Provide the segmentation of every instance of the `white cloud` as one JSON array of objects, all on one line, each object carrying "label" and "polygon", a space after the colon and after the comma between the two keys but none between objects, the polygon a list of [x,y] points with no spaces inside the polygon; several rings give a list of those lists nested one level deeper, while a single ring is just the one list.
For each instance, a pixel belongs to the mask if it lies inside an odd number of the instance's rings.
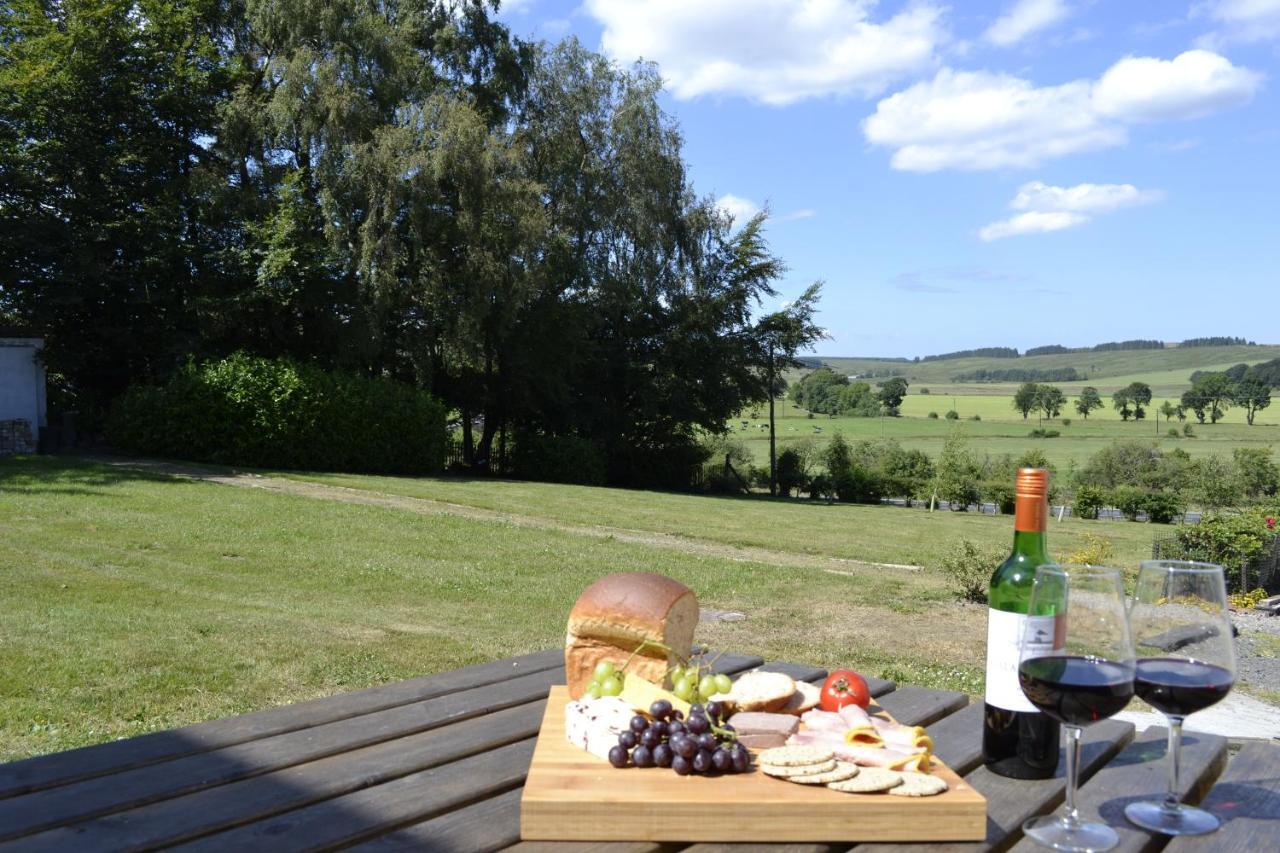
[{"label": "white cloud", "polygon": [[1002,47],[1009,47],[1040,31],[1048,28],[1064,20],[1070,13],[1070,7],[1062,0],[1018,0],[1007,12],[995,20],[985,32],[983,38],[990,43]]},{"label": "white cloud", "polygon": [[817,215],[817,211],[810,208],[801,208],[779,216],[773,217],[776,222],[784,222],[793,221],[811,218]]},{"label": "white cloud", "polygon": [[1136,122],[1193,118],[1248,101],[1261,84],[1261,74],[1236,66],[1212,52],[1192,49],[1171,60],[1131,57],[1118,61],[1097,80],[1079,80],[1041,88],[1026,80],[1005,74],[940,70],[932,80],[921,81],[878,102],[875,112],[862,123],[868,142],[895,150],[890,161],[895,169],[924,172],[948,169],[1028,168],[1056,157],[1126,144],[1128,125]]},{"label": "white cloud", "polygon": [[736,224],[741,225],[745,223],[754,216],[761,211],[761,206],[751,200],[730,194],[726,194],[717,199],[717,207],[732,218]]},{"label": "white cloud", "polygon": [[1214,22],[1217,28],[1198,39],[1197,43],[1205,47],[1217,47],[1227,43],[1238,42],[1248,43],[1280,38],[1280,0],[1211,0],[1193,7],[1192,17],[1206,18]]},{"label": "white cloud", "polygon": [[1060,187],[1034,181],[1022,185],[1009,205],[1012,210],[1023,211],[1009,218],[988,224],[979,230],[978,237],[988,242],[1006,237],[1057,231],[1085,224],[1096,215],[1162,200],[1164,193],[1154,190],[1141,190],[1130,184],[1101,184],[1085,183],[1070,187]]},{"label": "white cloud", "polygon": [[936,49],[946,36],[940,22],[942,8],[921,3],[911,5],[880,23],[870,19],[871,0],[696,0],[585,0],[584,9],[603,25],[602,48],[607,55],[624,64],[640,58],[657,62],[668,88],[680,100],[710,94],[738,95],[772,105],[784,105],[808,98],[832,95],[875,95],[896,80],[934,66]]}]

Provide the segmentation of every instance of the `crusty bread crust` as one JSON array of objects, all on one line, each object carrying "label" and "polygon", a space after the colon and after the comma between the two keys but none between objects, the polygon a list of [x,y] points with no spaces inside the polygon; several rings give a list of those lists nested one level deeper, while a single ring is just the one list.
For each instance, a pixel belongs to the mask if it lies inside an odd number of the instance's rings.
[{"label": "crusty bread crust", "polygon": [[[668,667],[688,658],[698,619],[698,606],[693,591],[677,581],[654,573],[631,572],[609,575],[588,586],[579,597],[569,614],[565,657],[566,675],[570,696],[580,698],[590,681],[595,667],[601,660],[608,660],[620,666],[639,648],[627,671],[661,684]],[[645,641],[670,648],[669,653],[658,645],[641,647]]]},{"label": "crusty bread crust", "polygon": [[795,681],[785,674],[773,672],[752,671],[741,676],[734,682],[732,690],[728,693],[728,699],[737,712],[752,711],[775,712],[783,710],[797,690]]},{"label": "crusty bread crust", "polygon": [[806,682],[796,682],[796,691],[781,710],[782,713],[799,715],[818,706],[821,698],[821,688]]}]

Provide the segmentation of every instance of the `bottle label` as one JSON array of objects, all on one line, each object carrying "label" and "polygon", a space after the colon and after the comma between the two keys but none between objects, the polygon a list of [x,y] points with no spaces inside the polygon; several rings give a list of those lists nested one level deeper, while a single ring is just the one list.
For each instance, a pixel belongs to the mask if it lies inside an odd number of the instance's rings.
[{"label": "bottle label", "polygon": [[1018,667],[1020,659],[1020,644],[1024,631],[1030,631],[1031,641],[1044,653],[1053,652],[1058,644],[1056,638],[1056,616],[1033,616],[990,608],[988,627],[985,703],[1010,711],[1031,712],[1039,711],[1026,698],[1021,689],[1018,676]]}]

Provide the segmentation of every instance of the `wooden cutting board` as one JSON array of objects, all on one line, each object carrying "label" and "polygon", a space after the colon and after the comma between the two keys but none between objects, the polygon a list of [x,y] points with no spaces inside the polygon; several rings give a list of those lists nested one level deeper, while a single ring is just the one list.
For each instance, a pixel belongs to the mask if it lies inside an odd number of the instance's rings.
[{"label": "wooden cutting board", "polygon": [[804,786],[769,777],[757,770],[715,777],[679,776],[668,768],[617,768],[566,741],[563,712],[569,699],[566,686],[552,687],[522,797],[521,836],[523,840],[788,842],[793,841],[977,841],[986,838],[986,800],[935,757],[932,772],[949,783],[949,791],[933,797],[911,798],[882,794],[845,794],[818,786]]}]

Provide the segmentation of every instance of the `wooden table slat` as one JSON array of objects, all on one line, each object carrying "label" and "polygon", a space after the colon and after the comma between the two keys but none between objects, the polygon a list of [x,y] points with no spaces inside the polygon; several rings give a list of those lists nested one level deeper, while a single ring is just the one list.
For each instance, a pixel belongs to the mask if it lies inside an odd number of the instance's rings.
[{"label": "wooden table slat", "polygon": [[[979,766],[966,776],[965,781],[986,797],[988,802],[987,839],[976,843],[891,845],[887,844],[863,845],[856,848],[857,853],[974,853],[1001,848],[1020,834],[1020,827],[1026,819],[1048,811],[1063,799],[1065,788],[1065,753],[1060,749],[1060,761],[1055,777],[1044,780],[1024,780],[1007,778],[991,772],[984,766]],[[1108,720],[1086,728],[1082,742],[1080,776],[1082,781],[1090,778],[1119,753],[1133,738],[1134,728],[1130,723]]]},{"label": "wooden table slat", "polygon": [[506,847],[519,839],[519,806],[521,790],[516,789],[447,814],[379,836],[349,849],[366,853],[385,853],[389,851],[421,851],[428,850],[432,853],[485,853]]},{"label": "wooden table slat", "polygon": [[929,725],[927,730],[934,743],[934,753],[955,772],[963,776],[979,765],[982,758],[983,702],[974,702]]},{"label": "wooden table slat", "polygon": [[[490,849],[515,843],[519,836],[519,798],[534,746],[534,739],[528,739],[299,809],[172,848],[185,853],[235,851],[272,851],[326,848],[370,838],[421,821],[449,820],[454,845],[429,849],[469,850]],[[478,806],[485,819],[473,824],[455,815]],[[481,834],[487,825],[506,826],[492,841],[480,844]],[[468,839],[463,830],[477,832]]]},{"label": "wooden table slat", "polygon": [[969,704],[969,696],[960,692],[911,687],[900,687],[895,690],[878,698],[876,702],[902,724],[928,726],[941,719],[960,710]]},{"label": "wooden table slat", "polygon": [[314,727],[45,790],[0,801],[0,839],[15,837],[268,772],[545,698],[552,684],[563,682],[563,672],[555,668],[507,680],[499,687],[489,685]]},{"label": "wooden table slat", "polygon": [[[1166,729],[1152,726],[1079,789],[1076,800],[1083,819],[1108,823],[1120,835],[1120,843],[1114,850],[1118,853],[1158,849],[1165,841],[1129,823],[1122,813],[1128,803],[1162,796],[1166,788]],[[1183,740],[1179,786],[1183,798],[1195,802],[1221,772],[1227,760],[1227,741],[1223,737],[1199,733],[1185,733]],[[1045,849],[1024,837],[1012,849],[1020,853],[1031,853]]]},{"label": "wooden table slat", "polygon": [[826,678],[827,670],[807,665],[781,661],[771,661],[758,668],[763,671],[783,673],[798,681],[816,682]]},{"label": "wooden table slat", "polygon": [[24,850],[64,850],[82,846],[85,839],[93,839],[95,845],[116,849],[170,844],[256,821],[264,821],[278,814],[376,785],[407,775],[536,736],[546,707],[542,700],[420,733],[189,794],[39,833],[22,839]]},{"label": "wooden table slat", "polygon": [[1280,849],[1280,750],[1274,744],[1256,742],[1247,744],[1231,760],[1200,805],[1217,815],[1222,821],[1222,827],[1211,835],[1176,837],[1165,849],[1165,853],[1207,853],[1220,850],[1259,851]]},{"label": "wooden table slat", "polygon": [[576,853],[675,853],[688,849],[684,844],[646,841],[634,842],[575,842],[571,843],[535,841],[523,841],[502,849],[514,853],[565,853],[569,851]]},{"label": "wooden table slat", "polygon": [[562,649],[547,650],[371,688],[136,737],[0,765],[0,799],[249,741],[499,682],[521,675],[564,666]]}]

